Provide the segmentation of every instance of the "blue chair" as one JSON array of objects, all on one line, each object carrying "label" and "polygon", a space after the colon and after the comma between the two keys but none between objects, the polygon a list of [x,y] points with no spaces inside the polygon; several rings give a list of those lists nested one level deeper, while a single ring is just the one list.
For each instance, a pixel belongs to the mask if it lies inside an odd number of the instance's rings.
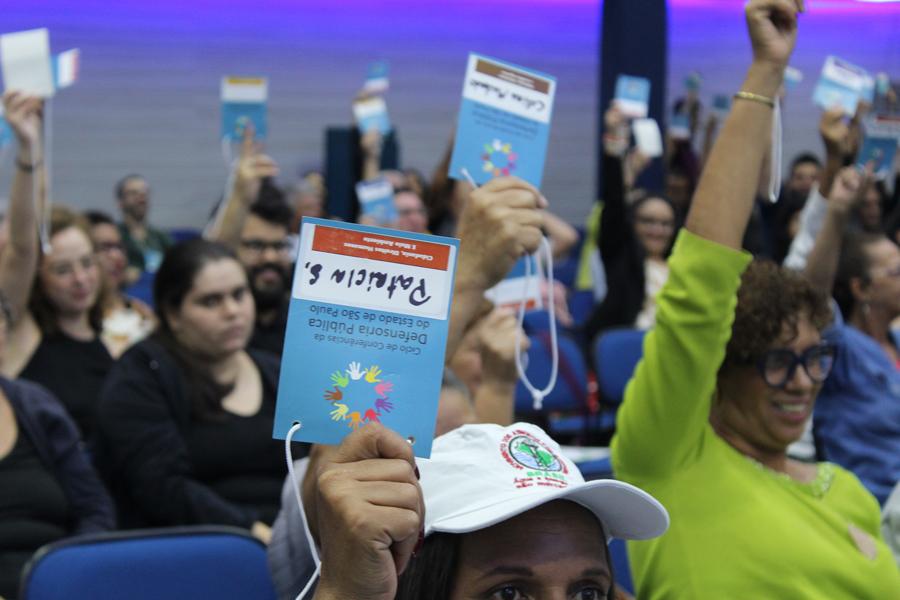
[{"label": "blue chair", "polygon": [[193,600],[199,598],[215,598],[219,600],[276,600],[276,594],[268,572],[266,547],[244,530],[230,527],[201,526],[127,531],[75,537],[45,546],[37,552],[25,569],[20,592],[20,600],[67,600],[71,598],[89,598],[93,600],[159,600]]},{"label": "blue chair", "polygon": [[642,356],[645,331],[630,329],[611,329],[600,336],[594,345],[594,365],[597,376],[601,402],[607,408],[602,414],[601,427],[608,430],[615,429],[615,412],[623,400],[625,388]]},{"label": "blue chair", "polygon": [[169,235],[175,243],[178,243],[201,237],[203,231],[193,228],[174,228],[169,230]]},{"label": "blue chair", "polygon": [[155,277],[155,273],[143,272],[137,281],[125,290],[126,295],[142,301],[152,308],[154,304],[153,295],[153,284]]}]

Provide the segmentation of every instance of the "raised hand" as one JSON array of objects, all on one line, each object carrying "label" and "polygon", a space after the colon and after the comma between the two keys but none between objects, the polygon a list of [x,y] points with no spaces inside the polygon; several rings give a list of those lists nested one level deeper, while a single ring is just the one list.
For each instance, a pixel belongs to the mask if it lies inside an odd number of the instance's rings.
[{"label": "raised hand", "polygon": [[270,157],[262,153],[261,145],[254,140],[255,132],[253,125],[249,124],[243,132],[239,157],[235,172],[235,188],[243,201],[249,204],[255,202],[260,190],[263,178],[277,176],[279,172],[277,163]]},{"label": "raised hand", "polygon": [[348,417],[344,418],[349,418],[349,422],[348,426],[354,430],[358,429],[362,424],[361,414],[357,411],[353,411],[355,412],[350,413]]},{"label": "raised hand", "polygon": [[347,414],[349,410],[347,405],[339,403],[334,404],[335,409],[330,412],[331,419],[335,421],[339,421],[345,419]]},{"label": "raised hand", "polygon": [[770,64],[782,69],[786,66],[794,48],[797,34],[797,14],[803,10],[803,0],[752,0],[745,6],[745,15],[755,61]]},{"label": "raised hand", "polygon": [[628,148],[629,142],[628,119],[614,103],[607,110],[604,114],[604,132],[603,139],[604,151],[611,156],[620,156],[624,155]]},{"label": "raised hand", "polygon": [[385,398],[388,392],[390,392],[393,388],[393,384],[390,382],[385,382],[377,384],[374,389],[376,393],[379,398]]},{"label": "raised hand", "polygon": [[330,402],[334,402],[338,401],[342,399],[342,394],[341,390],[336,387],[334,390],[330,390],[325,392],[324,396],[326,400]]},{"label": "raised hand", "polygon": [[378,398],[375,402],[375,407],[379,414],[383,413],[390,413],[393,408],[393,404],[386,398]]},{"label": "raised hand", "polygon": [[365,377],[365,381],[369,383],[376,383],[382,381],[376,377],[383,371],[377,366],[373,365],[367,371]]},{"label": "raised hand", "polygon": [[8,89],[3,95],[4,118],[7,122],[15,135],[19,144],[30,149],[39,143],[42,131],[43,111],[43,100],[39,97]]},{"label": "raised hand", "polygon": [[356,381],[360,379],[367,371],[361,369],[361,364],[358,362],[351,362],[347,371],[348,374],[352,380]]},{"label": "raised hand", "polygon": [[372,409],[367,409],[365,412],[364,420],[369,423],[376,422],[380,422],[377,413]]},{"label": "raised hand", "polygon": [[861,200],[867,183],[867,174],[871,173],[871,168],[868,169],[866,174],[862,173],[857,169],[853,167],[848,167],[841,170],[836,178],[831,190],[828,200],[829,206],[840,213],[845,215],[850,213],[858,204]]},{"label": "raised hand", "polygon": [[331,380],[333,384],[337,387],[346,388],[349,383],[349,377],[343,372],[339,371],[335,371],[331,376]]},{"label": "raised hand", "polygon": [[347,436],[318,472],[317,483],[316,517],[319,531],[329,533],[321,537],[322,573],[316,597],[332,599],[343,598],[364,598],[368,600],[394,600],[397,590],[397,576],[404,571],[418,539],[424,513],[422,495],[414,471],[415,463],[410,445],[398,435],[375,421]]}]

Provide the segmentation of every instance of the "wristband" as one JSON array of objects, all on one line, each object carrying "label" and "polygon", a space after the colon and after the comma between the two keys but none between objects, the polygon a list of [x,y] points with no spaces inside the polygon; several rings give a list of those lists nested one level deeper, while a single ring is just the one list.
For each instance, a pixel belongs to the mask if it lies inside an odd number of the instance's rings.
[{"label": "wristband", "polygon": [[32,173],[39,167],[44,163],[42,161],[38,161],[36,164],[26,163],[17,157],[15,161],[16,167],[20,170],[26,173]]},{"label": "wristband", "polygon": [[775,108],[775,100],[772,98],[750,92],[740,91],[734,94],[734,98],[751,101],[763,104],[771,108]]}]

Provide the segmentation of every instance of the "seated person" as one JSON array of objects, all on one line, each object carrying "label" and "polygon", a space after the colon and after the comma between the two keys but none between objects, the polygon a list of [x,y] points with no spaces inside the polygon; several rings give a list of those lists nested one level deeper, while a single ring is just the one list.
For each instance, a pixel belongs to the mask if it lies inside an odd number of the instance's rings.
[{"label": "seated person", "polygon": [[156,322],[152,309],[139,299],[129,297],[123,292],[126,282],[127,259],[119,230],[112,218],[100,211],[89,211],[84,214],[91,226],[91,234],[97,253],[97,258],[104,276],[101,300],[103,307],[103,326],[101,337],[113,357],[117,358],[129,347],[147,336],[155,326]]},{"label": "seated person", "polygon": [[[23,567],[41,546],[70,536],[111,530],[115,524],[112,502],[84,452],[77,428],[58,401],[42,387],[25,381],[15,381],[0,377],[0,500],[0,597],[11,599],[16,597]],[[0,346],[4,337],[10,314],[5,299],[0,298]]]},{"label": "seated person", "polygon": [[43,170],[39,140],[42,120],[41,100],[12,91],[4,95],[5,118],[15,134],[18,146],[15,175],[10,196],[10,239],[0,262],[0,289],[9,298],[12,317],[9,334],[9,343],[2,367],[3,374],[10,378],[20,377],[43,385],[59,399],[77,425],[84,439],[89,441],[93,432],[95,406],[103,381],[114,361],[101,338],[102,310],[100,295],[102,276],[96,258],[88,224],[79,214],[60,206],[54,206],[50,216],[48,246],[39,254],[38,229],[33,196],[36,178],[42,182]]},{"label": "seated person", "polygon": [[646,539],[662,535],[669,521],[664,508],[645,492],[622,482],[606,480],[584,482],[577,467],[560,453],[558,445],[536,426],[520,423],[505,428],[497,425],[467,425],[436,439],[430,460],[417,463],[408,444],[396,434],[374,423],[348,436],[318,475],[320,503],[317,527],[322,534],[322,565],[315,600],[366,598],[452,600],[467,598],[544,598],[613,599],[616,592],[607,541],[611,538]]},{"label": "seated person", "polygon": [[656,326],[645,337],[643,358],[627,388],[611,449],[615,475],[655,494],[671,513],[670,532],[656,540],[629,543],[629,554],[638,598],[653,600],[691,598],[734,598],[849,599],[894,597],[900,589],[900,572],[882,538],[878,503],[853,474],[831,463],[808,464],[789,459],[786,448],[802,435],[818,392],[833,365],[834,349],[820,334],[830,319],[827,301],[800,276],[765,262],[749,264],[752,257],[738,250],[754,204],[754,190],[769,142],[774,100],[796,38],[798,3],[778,0],[751,0],[744,9],[755,58],[704,170],[686,222],[670,258],[670,276],[658,298]]},{"label": "seated person", "polygon": [[130,174],[117,181],[115,188],[115,194],[122,216],[122,222],[119,227],[125,248],[129,266],[127,278],[129,285],[137,280],[142,273],[155,273],[159,266],[167,249],[173,245],[171,237],[165,232],[150,225],[147,218],[149,210],[150,196],[150,186],[143,176],[136,174]]},{"label": "seated person", "polygon": [[279,364],[274,355],[246,349],[254,322],[254,307],[245,270],[229,250],[218,244],[196,239],[174,246],[167,254],[154,281],[154,297],[159,326],[152,336],[127,351],[110,374],[99,403],[98,461],[120,505],[123,524],[130,526],[163,526],[197,524],[224,524],[248,528],[266,542],[278,509],[281,483],[286,472],[282,445],[272,435]]}]

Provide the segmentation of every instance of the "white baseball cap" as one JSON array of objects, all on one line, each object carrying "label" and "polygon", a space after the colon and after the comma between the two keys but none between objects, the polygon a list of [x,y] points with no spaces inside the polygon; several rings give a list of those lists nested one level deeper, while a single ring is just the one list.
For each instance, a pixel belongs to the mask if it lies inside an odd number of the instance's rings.
[{"label": "white baseball cap", "polygon": [[435,439],[430,459],[418,459],[421,481],[425,502],[425,536],[434,532],[465,533],[486,528],[554,500],[568,500],[584,506],[597,517],[610,537],[640,540],[659,536],[668,529],[669,519],[666,509],[653,497],[639,488],[621,481],[604,479],[586,482],[575,464],[563,455],[557,443],[539,427],[525,423],[517,423],[507,427],[491,424],[465,425]]}]

